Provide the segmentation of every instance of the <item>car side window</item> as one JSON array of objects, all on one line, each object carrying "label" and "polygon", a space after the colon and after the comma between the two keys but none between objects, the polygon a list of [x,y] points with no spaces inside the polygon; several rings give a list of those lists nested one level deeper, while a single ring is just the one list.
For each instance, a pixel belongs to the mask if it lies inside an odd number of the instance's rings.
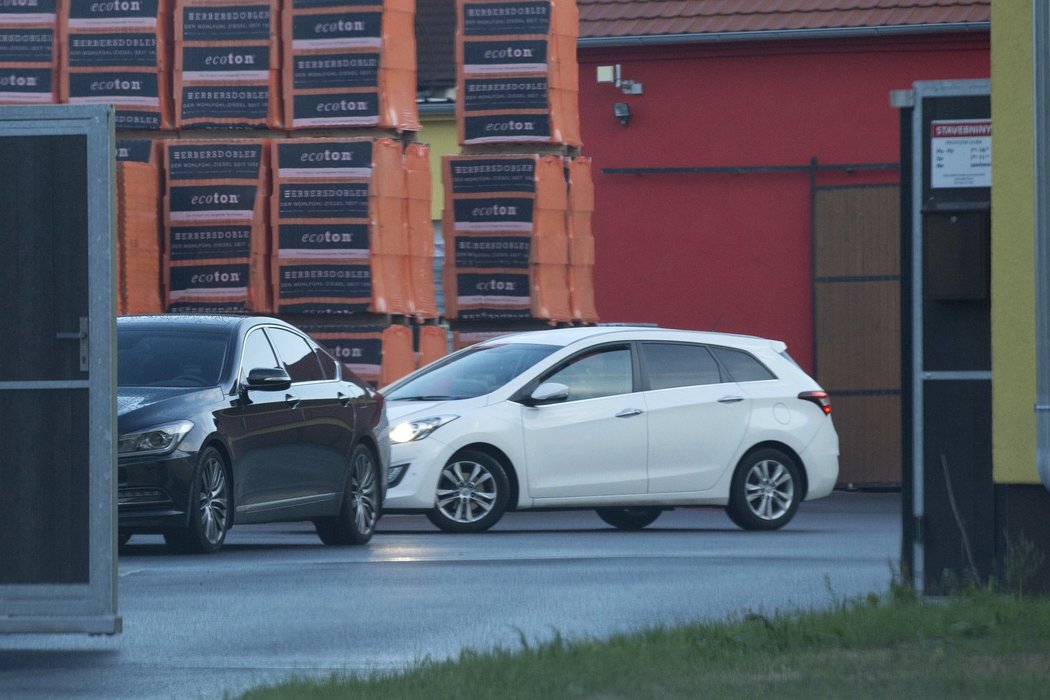
[{"label": "car side window", "polygon": [[591,353],[578,357],[546,379],[546,381],[562,383],[569,387],[568,401],[587,399],[630,393],[633,391],[633,373],[630,349],[626,348],[615,348]]},{"label": "car side window", "polygon": [[776,377],[769,369],[753,356],[746,352],[718,346],[712,346],[712,350],[718,359],[729,373],[733,381],[739,382],[758,381],[776,379]]},{"label": "car side window", "polygon": [[650,390],[656,390],[690,386],[716,384],[723,382],[718,365],[708,349],[702,345],[678,343],[642,343],[641,348]]},{"label": "car side window", "polygon": [[280,328],[267,328],[267,334],[270,338],[293,383],[323,380],[324,376],[317,357],[311,345],[303,338],[296,334]]},{"label": "car side window", "polygon": [[258,368],[278,368],[280,365],[266,336],[260,328],[249,333],[245,340],[241,362],[241,380],[246,380],[249,371]]},{"label": "car side window", "polygon": [[318,347],[315,352],[322,369],[323,379],[330,380],[336,379],[337,375],[336,360],[322,349]]}]

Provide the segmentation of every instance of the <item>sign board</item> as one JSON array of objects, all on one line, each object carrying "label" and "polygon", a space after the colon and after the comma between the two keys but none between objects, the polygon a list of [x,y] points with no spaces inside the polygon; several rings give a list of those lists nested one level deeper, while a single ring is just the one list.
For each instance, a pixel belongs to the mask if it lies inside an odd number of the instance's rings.
[{"label": "sign board", "polygon": [[931,187],[937,189],[954,188],[991,187],[991,161],[992,131],[991,120],[941,120],[931,122],[930,147]]}]

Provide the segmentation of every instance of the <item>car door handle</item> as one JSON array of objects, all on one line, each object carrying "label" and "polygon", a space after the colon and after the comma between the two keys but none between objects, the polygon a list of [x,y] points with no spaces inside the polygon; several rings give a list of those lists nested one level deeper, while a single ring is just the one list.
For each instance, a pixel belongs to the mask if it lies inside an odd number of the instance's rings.
[{"label": "car door handle", "polygon": [[349,406],[351,402],[352,398],[350,395],[345,394],[342,392],[338,392],[337,395],[338,399],[343,407],[345,408]]},{"label": "car door handle", "polygon": [[300,403],[300,399],[296,396],[289,394],[285,394],[285,400],[288,407],[294,409],[298,407]]},{"label": "car door handle", "polygon": [[744,400],[744,396],[733,395],[725,396],[717,400],[720,403],[733,403],[740,402]]},{"label": "car door handle", "polygon": [[636,416],[641,414],[644,412],[640,409],[636,408],[625,408],[617,413],[615,417],[622,418],[626,418]]}]

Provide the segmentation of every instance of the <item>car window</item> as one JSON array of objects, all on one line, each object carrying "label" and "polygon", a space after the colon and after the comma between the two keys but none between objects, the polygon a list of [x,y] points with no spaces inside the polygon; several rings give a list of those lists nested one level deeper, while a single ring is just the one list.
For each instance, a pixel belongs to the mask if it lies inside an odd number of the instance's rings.
[{"label": "car window", "polygon": [[312,346],[301,336],[281,328],[267,328],[267,333],[293,382],[299,382],[316,381],[324,379],[321,367]]},{"label": "car window", "polygon": [[675,343],[644,343],[641,347],[650,390],[655,390],[722,383],[722,379],[718,365],[708,349],[702,345]]},{"label": "car window", "polygon": [[315,353],[320,364],[322,371],[323,378],[327,380],[335,379],[337,375],[336,361],[326,352],[321,347],[315,348]]},{"label": "car window", "polygon": [[260,328],[249,333],[245,341],[241,363],[241,380],[246,380],[248,372],[253,369],[262,368],[278,368],[280,365],[266,336]]},{"label": "car window", "polygon": [[756,381],[776,379],[775,375],[764,365],[750,354],[743,351],[717,346],[712,346],[712,350],[718,359],[726,369],[734,381],[739,382]]},{"label": "car window", "polygon": [[425,400],[470,398],[485,395],[501,387],[559,348],[554,345],[509,343],[492,345],[475,346],[438,361],[421,373],[392,385],[385,394],[389,400]]},{"label": "car window", "polygon": [[176,331],[133,329],[121,329],[118,333],[118,351],[117,360],[118,386],[181,387],[194,387],[213,386],[219,383],[229,343],[229,336],[225,333],[191,332],[181,328]]},{"label": "car window", "polygon": [[544,380],[559,383],[569,386],[569,401],[586,399],[630,393],[633,391],[633,375],[630,349],[626,348],[615,348],[591,353],[578,357]]}]

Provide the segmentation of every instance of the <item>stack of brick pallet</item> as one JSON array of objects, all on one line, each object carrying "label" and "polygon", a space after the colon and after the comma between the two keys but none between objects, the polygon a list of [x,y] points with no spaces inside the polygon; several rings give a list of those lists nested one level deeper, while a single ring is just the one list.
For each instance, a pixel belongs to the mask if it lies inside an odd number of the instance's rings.
[{"label": "stack of brick pallet", "polygon": [[0,104],[42,104],[58,102],[58,49],[56,0],[39,0],[33,3],[8,2],[0,4]]},{"label": "stack of brick pallet", "polygon": [[117,309],[119,314],[142,314],[159,313],[163,311],[161,284],[161,249],[158,223],[161,206],[161,147],[159,142],[147,139],[118,140],[116,155],[116,188]]},{"label": "stack of brick pallet", "polygon": [[415,9],[413,0],[347,0],[292,0],[286,4],[282,22],[285,112],[290,127],[372,127],[413,131],[419,128],[416,103]]},{"label": "stack of brick pallet", "polygon": [[562,322],[572,321],[568,289],[568,242],[566,228],[566,190],[562,159],[556,156],[521,155],[446,156],[443,161],[443,175],[446,186],[443,228],[446,252],[444,279],[447,317],[465,321],[516,321],[534,319]]},{"label": "stack of brick pallet", "polygon": [[61,15],[60,26],[62,39],[60,95],[63,102],[78,104],[110,104],[116,107],[115,125],[119,129],[170,129],[173,123],[173,111],[170,68],[171,0],[156,0],[152,2],[71,2]]},{"label": "stack of brick pallet", "polygon": [[[458,126],[463,155],[445,157],[442,169],[445,192],[443,225],[446,253],[444,277],[446,317],[458,323],[453,345],[461,346],[472,338],[528,327],[521,322],[540,321],[550,324],[597,321],[592,288],[594,255],[591,216],[594,208],[589,159],[579,157],[578,68],[576,61],[578,10],[572,0],[457,0]],[[545,155],[527,152],[540,147],[559,152]],[[490,327],[464,327],[477,321]]]},{"label": "stack of brick pallet", "polygon": [[268,262],[269,242],[268,210],[270,178],[267,142],[261,140],[173,140],[165,142],[167,180],[164,201],[165,258],[164,271],[167,310],[175,312],[250,313],[269,313],[272,309]]},{"label": "stack of brick pallet", "polygon": [[405,213],[405,177],[400,144],[389,138],[356,138],[352,139],[293,139],[272,141],[276,175],[272,213],[275,230],[273,264],[277,312],[288,314],[348,314],[369,311],[377,313],[408,313],[411,308],[411,291],[403,274],[407,244]]},{"label": "stack of brick pallet", "polygon": [[406,215],[408,230],[408,273],[412,290],[413,314],[421,319],[433,319],[439,316],[435,293],[434,266],[434,228],[431,216],[432,186],[430,166],[430,148],[423,144],[413,143],[406,146],[404,155],[406,171]]},{"label": "stack of brick pallet", "polygon": [[460,144],[549,143],[580,147],[576,44],[578,33],[578,10],[575,2],[563,0],[457,0],[457,80],[460,98],[457,108]]},{"label": "stack of brick pallet", "polygon": [[283,125],[283,108],[280,91],[279,0],[176,0],[174,31],[175,57],[174,73],[175,119],[177,128],[221,127],[278,128]]}]

